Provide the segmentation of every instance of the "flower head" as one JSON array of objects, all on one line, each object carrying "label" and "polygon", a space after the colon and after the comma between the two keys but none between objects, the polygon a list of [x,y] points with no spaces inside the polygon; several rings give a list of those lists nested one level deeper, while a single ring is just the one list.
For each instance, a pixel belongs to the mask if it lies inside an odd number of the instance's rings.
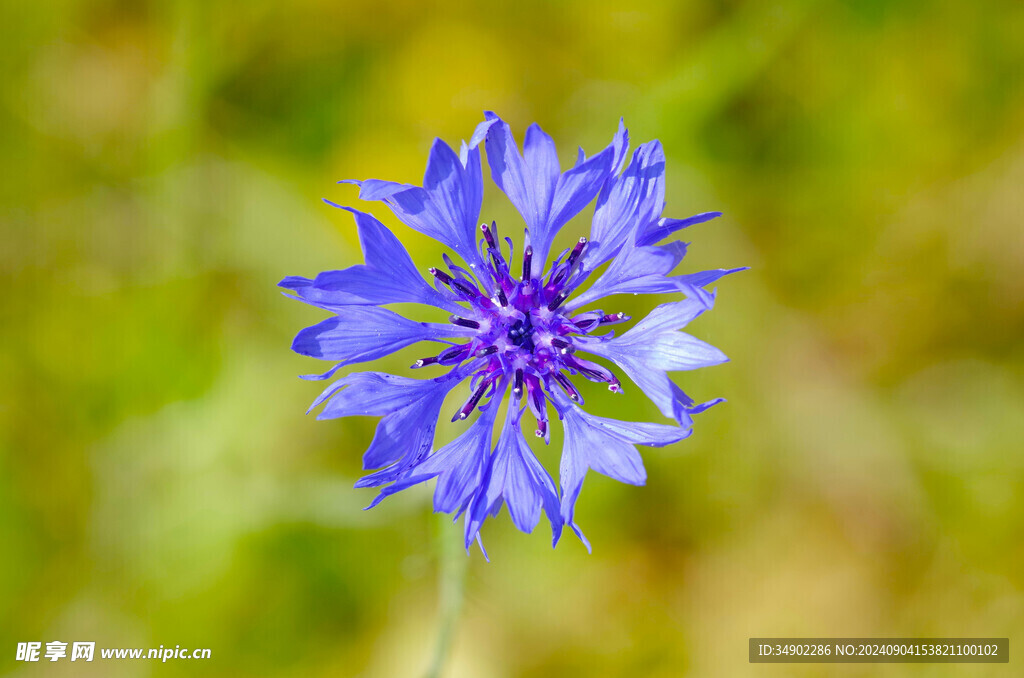
[{"label": "flower head", "polygon": [[[432,146],[422,187],[376,180],[356,181],[362,200],[382,200],[403,223],[449,247],[462,261],[443,255],[443,265],[427,269],[433,284],[428,284],[399,240],[372,215],[331,203],[354,214],[366,263],[308,278],[290,277],[279,283],[301,300],[335,314],[298,334],[292,346],[297,353],[337,362],[327,373],[306,378],[327,379],[344,366],[376,359],[418,342],[437,342],[442,348],[416,361],[411,368],[434,372],[423,380],[375,372],[355,372],[332,383],[309,408],[324,404],[320,419],[360,415],[382,417],[362,463],[370,472],[356,486],[383,488],[370,506],[405,488],[436,478],[434,509],[465,517],[465,545],[477,539],[483,521],[506,505],[516,527],[530,533],[544,512],[551,525],[555,544],[567,525],[590,547],[574,520],[574,507],[588,469],[640,486],[647,476],[635,445],[663,446],[690,435],[693,415],[722,400],[696,404],[667,375],[727,361],[721,351],[679,330],[713,305],[714,295],[704,288],[736,268],[670,276],[685,254],[685,243],[656,244],[677,230],[721,215],[714,211],[681,220],[663,218],[665,157],[658,141],[641,144],[625,167],[629,135],[622,124],[608,147],[589,159],[581,151],[575,166],[562,172],[552,140],[536,124],[528,128],[521,154],[506,122],[489,112],[458,155],[440,139]],[[637,423],[597,417],[584,411],[578,380],[604,383],[613,394],[623,391],[618,374],[594,359],[609,360],[634,382],[674,424]],[[517,208],[527,228],[520,254],[512,239],[500,237],[496,223],[478,225],[483,192],[479,144],[484,144],[493,180]],[[611,294],[680,293],[684,299],[663,304],[618,337],[606,329],[632,321],[623,313],[589,307]],[[549,442],[552,420],[561,420],[565,432],[558,487],[527,444],[522,431],[527,410],[535,435]],[[470,393],[451,421],[467,421],[465,430],[452,442],[434,451],[434,434],[444,399],[451,390],[468,379]],[[591,233],[547,263],[553,240],[560,228],[597,197]],[[415,322],[382,307],[402,301],[439,307],[451,314],[448,323]],[[492,434],[503,402],[507,409],[496,440]]]}]

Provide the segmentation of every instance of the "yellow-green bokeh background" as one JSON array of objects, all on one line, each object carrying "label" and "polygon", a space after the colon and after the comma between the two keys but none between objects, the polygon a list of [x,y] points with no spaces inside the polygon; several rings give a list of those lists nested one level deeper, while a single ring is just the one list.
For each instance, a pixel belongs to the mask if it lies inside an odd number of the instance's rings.
[{"label": "yellow-green bokeh background", "polygon": [[[1024,242],[1024,5],[1018,2],[839,1],[481,3],[262,1],[243,3],[5,2],[2,10],[0,310],[0,673],[18,675],[418,676],[428,663],[437,628],[436,531],[427,490],[404,493],[365,513],[373,492],[351,488],[375,423],[365,419],[318,422],[303,413],[318,386],[295,378],[321,366],[288,351],[293,334],[322,315],[278,295],[277,280],[361,262],[352,220],[319,199],[360,204],[336,179],[373,177],[418,183],[432,139],[467,139],[486,108],[500,112],[520,135],[535,120],[554,136],[566,163],[581,144],[591,153],[605,145],[623,115],[635,141],[661,138],[668,158],[668,215],[720,209],[726,216],[682,233],[691,246],[684,270],[749,264],[753,270],[720,281],[717,307],[691,330],[726,351],[732,363],[681,376],[680,383],[699,400],[723,395],[730,401],[699,416],[693,438],[666,449],[644,450],[650,481],[634,489],[592,474],[583,489],[577,517],[595,546],[591,556],[570,535],[552,552],[543,524],[532,536],[515,532],[505,515],[484,527],[492,563],[470,557],[464,611],[446,676],[480,678],[514,676],[1019,676],[1024,629]],[[746,638],[756,636],[1011,636],[1012,666],[756,666],[747,664]],[[211,661],[16,665],[15,643],[92,640],[105,647],[176,645],[212,648]],[[621,397],[589,390],[595,412],[660,421],[657,411],[634,388]],[[362,204],[395,227],[423,268],[439,262],[440,250],[377,206]],[[483,216],[519,228],[503,196],[488,183]],[[616,307],[641,313],[658,301],[628,299]],[[379,366],[404,371],[415,349]],[[564,237],[577,237],[586,224],[573,221]]]}]

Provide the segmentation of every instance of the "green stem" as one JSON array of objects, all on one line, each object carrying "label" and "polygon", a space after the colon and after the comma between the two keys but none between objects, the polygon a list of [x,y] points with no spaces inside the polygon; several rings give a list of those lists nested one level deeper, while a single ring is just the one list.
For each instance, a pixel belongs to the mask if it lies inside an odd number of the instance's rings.
[{"label": "green stem", "polygon": [[439,596],[439,630],[432,661],[426,676],[430,678],[440,678],[454,637],[463,604],[465,575],[468,567],[468,560],[462,541],[462,531],[457,524],[453,524],[450,515],[440,514],[440,520],[437,526],[436,540],[439,558],[438,578]]}]

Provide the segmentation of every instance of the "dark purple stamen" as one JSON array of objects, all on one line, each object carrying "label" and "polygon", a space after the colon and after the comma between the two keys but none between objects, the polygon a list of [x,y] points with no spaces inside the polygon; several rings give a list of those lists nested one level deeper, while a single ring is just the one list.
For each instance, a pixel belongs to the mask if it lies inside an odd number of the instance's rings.
[{"label": "dark purple stamen", "polygon": [[574,348],[570,342],[560,337],[555,337],[551,342],[553,346],[560,349],[563,354],[574,352]]},{"label": "dark purple stamen", "polygon": [[480,229],[483,233],[487,246],[491,249],[497,249],[497,246],[493,231],[496,231],[496,223],[492,221],[492,226],[488,226],[487,224],[481,224]]},{"label": "dark purple stamen", "polygon": [[[503,256],[499,245],[496,239],[497,231],[496,221],[489,226],[486,224],[481,224],[480,229],[484,236],[487,249],[494,267],[494,271],[498,274],[499,283],[503,283],[508,276],[508,265]],[[500,292],[500,284],[498,288]]]},{"label": "dark purple stamen", "polygon": [[497,346],[492,345],[484,348],[479,349],[475,354],[476,357],[481,357],[494,354],[499,350]]},{"label": "dark purple stamen", "polygon": [[444,284],[450,286],[453,280],[451,276],[445,272],[435,267],[432,267],[428,269],[429,274],[430,273]]},{"label": "dark purple stamen", "polygon": [[438,362],[438,356],[422,358],[416,361],[411,367],[413,369],[421,368],[425,366],[434,364]]},{"label": "dark purple stamen", "polygon": [[546,288],[549,291],[559,288],[566,283],[574,272],[576,265],[579,261],[588,241],[585,237],[581,237],[573,249],[566,258],[564,262],[557,264],[553,269]]},{"label": "dark purple stamen", "polygon": [[563,290],[558,292],[555,297],[551,300],[547,306],[548,310],[553,311],[557,309],[565,299],[569,296],[569,292]]},{"label": "dark purple stamen", "polygon": [[613,382],[617,383],[617,380],[611,371],[596,363],[573,356],[565,359],[565,362],[567,366],[577,371],[590,381],[601,382]]},{"label": "dark purple stamen", "polygon": [[524,377],[522,369],[517,369],[514,376],[513,393],[517,398],[521,396],[523,392],[523,377]]},{"label": "dark purple stamen", "polygon": [[437,362],[443,365],[460,362],[469,349],[468,345],[457,345],[443,351],[437,356]]},{"label": "dark purple stamen", "polygon": [[592,381],[606,382],[610,380],[606,376],[595,370],[578,364],[573,365],[583,376]]},{"label": "dark purple stamen", "polygon": [[532,258],[533,250],[532,246],[527,246],[524,251],[523,268],[523,274],[521,279],[525,281],[532,279]]},{"label": "dark purple stamen", "polygon": [[528,395],[528,403],[535,416],[539,419],[546,419],[546,408],[544,392],[539,379],[535,376],[526,374],[525,378]]},{"label": "dark purple stamen", "polygon": [[600,320],[600,324],[612,324],[629,321],[632,318],[621,312],[614,314],[603,315]]},{"label": "dark purple stamen", "polygon": [[539,429],[538,435],[543,437],[546,443],[549,442],[549,431],[546,423],[548,419],[547,413],[545,392],[540,379],[532,374],[524,374],[525,387],[527,394],[527,403],[531,411],[534,415],[537,421]]},{"label": "dark purple stamen", "polygon": [[480,327],[480,323],[474,320],[459,317],[459,316],[452,315],[449,319],[451,323],[456,325],[473,329],[477,329]]},{"label": "dark purple stamen", "polygon": [[593,329],[597,327],[600,323],[603,311],[591,311],[573,317],[570,321],[578,333],[583,334],[587,334]]},{"label": "dark purple stamen", "polygon": [[508,306],[508,301],[507,297],[504,292],[499,285],[496,289],[496,294],[497,300],[502,307]]},{"label": "dark purple stamen", "polygon": [[578,391],[564,373],[560,372],[557,372],[553,374],[555,380],[565,391],[569,398],[575,402],[582,404],[583,400]]},{"label": "dark purple stamen", "polygon": [[478,297],[482,296],[479,290],[474,286],[460,279],[452,279],[451,285],[453,288],[471,297]]},{"label": "dark purple stamen", "polygon": [[493,380],[489,379],[482,382],[475,390],[463,406],[452,418],[452,422],[466,419],[476,406],[482,397],[487,388],[493,384]]},{"label": "dark purple stamen", "polygon": [[571,271],[571,270],[579,259],[587,243],[587,239],[585,237],[581,237],[567,259],[566,264],[567,269]]},{"label": "dark purple stamen", "polygon": [[548,430],[548,425],[547,421],[542,420],[538,420],[537,423],[538,428],[534,432],[536,437],[546,438]]}]

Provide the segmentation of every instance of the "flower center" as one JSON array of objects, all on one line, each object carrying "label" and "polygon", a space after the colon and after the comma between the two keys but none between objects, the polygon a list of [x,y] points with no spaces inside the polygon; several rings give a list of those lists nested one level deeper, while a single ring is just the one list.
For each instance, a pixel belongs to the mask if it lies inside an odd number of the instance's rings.
[{"label": "flower center", "polygon": [[533,326],[529,316],[522,320],[516,320],[508,330],[507,337],[515,346],[520,347],[528,351],[534,351],[534,344],[532,340]]},{"label": "flower center", "polygon": [[436,356],[420,359],[411,367],[418,368],[433,364],[456,365],[468,360],[482,360],[472,379],[472,394],[451,420],[466,419],[488,392],[492,396],[511,382],[514,402],[524,396],[538,421],[537,435],[549,439],[545,393],[558,385],[573,401],[583,403],[582,397],[568,376],[578,374],[591,381],[607,383],[610,390],[620,392],[620,383],[614,374],[602,366],[576,356],[572,337],[586,335],[602,326],[626,321],[630,318],[621,313],[606,315],[601,311],[591,311],[571,317],[560,309],[562,304],[589,273],[579,267],[587,242],[582,237],[573,248],[562,253],[555,261],[545,280],[532,274],[532,248],[527,244],[523,256],[522,275],[517,279],[511,274],[512,242],[506,237],[509,253],[507,259],[496,237],[496,225],[481,225],[482,238],[480,244],[486,267],[477,278],[444,255],[448,271],[437,268],[428,269],[438,282],[434,285],[467,308],[463,316],[451,316],[450,323],[469,331],[467,343],[453,345]]}]

